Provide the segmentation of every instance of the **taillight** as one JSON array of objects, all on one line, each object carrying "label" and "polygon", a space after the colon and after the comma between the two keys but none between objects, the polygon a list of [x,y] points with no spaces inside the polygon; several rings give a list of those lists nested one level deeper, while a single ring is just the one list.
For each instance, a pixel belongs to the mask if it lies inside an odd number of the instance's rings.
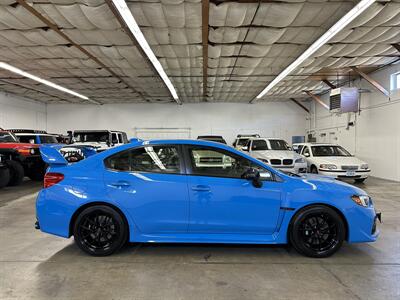
[{"label": "taillight", "polygon": [[64,179],[64,175],[60,173],[56,173],[50,172],[48,173],[46,173],[44,177],[44,188],[47,188],[52,186],[60,182]]}]

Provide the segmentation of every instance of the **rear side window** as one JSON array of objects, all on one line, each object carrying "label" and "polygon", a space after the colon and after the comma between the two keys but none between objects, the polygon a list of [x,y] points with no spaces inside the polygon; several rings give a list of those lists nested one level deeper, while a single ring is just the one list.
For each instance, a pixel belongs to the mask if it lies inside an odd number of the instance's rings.
[{"label": "rear side window", "polygon": [[147,172],[152,173],[162,173],[177,174],[181,173],[181,161],[177,147],[173,146],[149,146],[147,147],[137,148],[115,154],[105,160],[105,164],[106,168],[118,171]]}]

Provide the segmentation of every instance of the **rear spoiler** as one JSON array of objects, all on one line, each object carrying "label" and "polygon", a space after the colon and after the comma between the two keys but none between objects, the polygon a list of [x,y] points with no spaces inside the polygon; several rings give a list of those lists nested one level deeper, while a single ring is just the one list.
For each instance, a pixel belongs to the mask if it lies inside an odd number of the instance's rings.
[{"label": "rear spoiler", "polygon": [[51,166],[58,165],[58,166],[67,165],[68,163],[66,159],[63,156],[56,148],[49,146],[41,146],[40,149],[41,155],[44,162]]}]

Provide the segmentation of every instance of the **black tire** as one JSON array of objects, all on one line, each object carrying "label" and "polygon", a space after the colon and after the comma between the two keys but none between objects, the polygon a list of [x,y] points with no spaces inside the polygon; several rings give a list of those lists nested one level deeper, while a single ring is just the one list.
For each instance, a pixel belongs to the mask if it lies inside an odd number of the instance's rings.
[{"label": "black tire", "polygon": [[0,170],[0,188],[2,188],[8,185],[10,178],[10,173],[8,168],[6,167],[1,167]]},{"label": "black tire", "polygon": [[339,250],[346,236],[346,229],[343,218],[333,209],[322,205],[314,205],[299,211],[293,218],[291,225],[289,228],[289,239],[293,247],[300,253],[309,257],[320,258],[329,257]]},{"label": "black tire", "polygon": [[76,244],[85,252],[94,256],[105,256],[110,255],[121,248],[127,241],[128,237],[128,228],[124,218],[117,211],[110,207],[103,205],[94,205],[83,210],[76,218],[73,228],[73,233]]},{"label": "black tire", "polygon": [[360,179],[355,179],[355,183],[362,183],[367,179],[365,178],[358,178]]},{"label": "black tire", "polygon": [[316,166],[312,165],[310,169],[310,172],[314,174],[318,174],[318,170]]},{"label": "black tire", "polygon": [[22,165],[19,162],[10,160],[8,161],[6,161],[6,166],[7,164],[10,174],[10,178],[8,184],[8,186],[16,186],[21,184],[25,175],[24,174],[24,169]]}]

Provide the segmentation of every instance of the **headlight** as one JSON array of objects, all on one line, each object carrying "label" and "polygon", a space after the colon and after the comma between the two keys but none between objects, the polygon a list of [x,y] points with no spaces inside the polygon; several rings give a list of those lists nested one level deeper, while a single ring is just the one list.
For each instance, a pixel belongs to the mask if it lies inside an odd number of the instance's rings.
[{"label": "headlight", "polygon": [[368,207],[369,206],[371,201],[369,196],[361,195],[353,195],[351,198],[355,203],[359,205],[364,207]]},{"label": "headlight", "polygon": [[370,169],[369,168],[368,164],[362,164],[360,168],[363,169],[368,170],[366,169]]},{"label": "headlight", "polygon": [[30,150],[30,154],[33,155],[35,154],[35,149],[33,148],[31,149]]},{"label": "headlight", "polygon": [[295,161],[295,163],[305,163],[305,159],[303,158],[297,158]]},{"label": "headlight", "polygon": [[330,170],[337,169],[337,166],[332,164],[321,164],[320,167],[320,169],[326,169]]},{"label": "headlight", "polygon": [[259,160],[267,164],[269,164],[269,163],[268,159],[258,158]]}]

